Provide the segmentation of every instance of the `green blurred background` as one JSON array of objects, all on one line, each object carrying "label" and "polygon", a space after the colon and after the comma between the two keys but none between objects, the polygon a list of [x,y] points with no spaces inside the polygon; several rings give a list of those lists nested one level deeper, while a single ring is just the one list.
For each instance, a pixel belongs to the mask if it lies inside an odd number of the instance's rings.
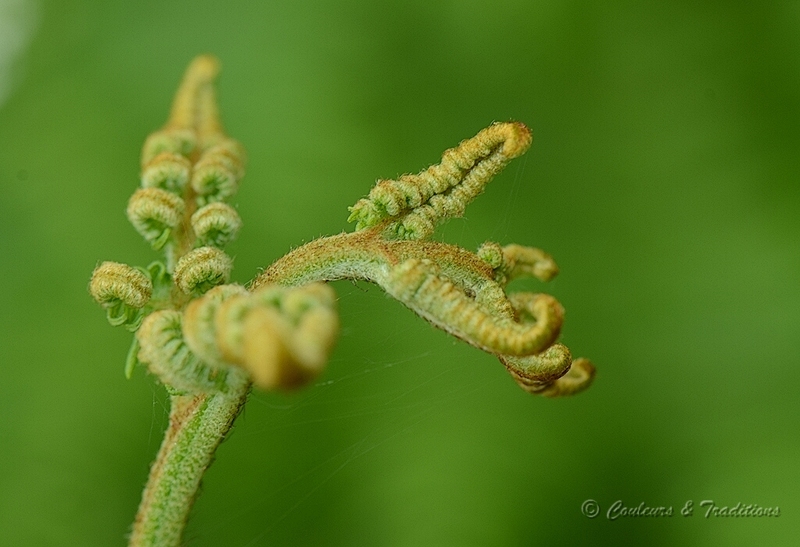
[{"label": "green blurred background", "polygon": [[[196,53],[213,52],[224,63],[219,97],[226,128],[250,151],[249,171],[235,200],[246,226],[229,251],[236,258],[235,281],[244,282],[289,249],[316,237],[349,229],[346,207],[368,192],[375,180],[417,171],[438,160],[442,151],[496,120],[520,119],[534,129],[534,147],[496,179],[461,219],[449,222],[436,236],[472,249],[488,239],[539,246],[555,256],[563,273],[545,288],[568,309],[562,339],[578,355],[591,356],[599,371],[594,387],[574,399],[546,400],[520,391],[495,359],[436,330],[372,286],[337,282],[343,331],[329,367],[317,385],[288,396],[255,392],[206,477],[185,537],[190,546],[343,545],[406,546],[649,545],[794,545],[800,534],[799,344],[800,336],[800,2],[765,2],[746,7],[725,2],[625,3],[497,1],[489,2],[119,2],[3,0],[0,4],[0,75],[5,91],[0,113],[0,339],[0,545],[122,545],[167,419],[165,393],[141,369],[127,382],[121,373],[131,334],[111,327],[85,290],[92,270],[101,259],[145,265],[156,256],[127,223],[123,210],[137,183],[139,149],[146,135],[164,123],[173,92],[187,63]],[[701,507],[688,519],[678,512],[688,500],[780,506],[779,518],[704,518]],[[674,506],[672,518],[606,518],[605,511],[617,499],[628,505]],[[579,509],[587,498],[599,502],[601,515],[589,520]],[[516,288],[543,289],[532,281]]]}]

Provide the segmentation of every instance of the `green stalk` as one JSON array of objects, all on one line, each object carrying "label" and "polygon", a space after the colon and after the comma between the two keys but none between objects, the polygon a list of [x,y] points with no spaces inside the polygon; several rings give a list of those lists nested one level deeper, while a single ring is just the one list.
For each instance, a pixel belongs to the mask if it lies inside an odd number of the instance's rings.
[{"label": "green stalk", "polygon": [[242,373],[242,381],[228,393],[220,393],[171,396],[170,422],[158,454],[152,466],[130,537],[129,547],[178,547],[204,472],[210,465],[216,449],[227,434],[246,400],[250,385]]}]

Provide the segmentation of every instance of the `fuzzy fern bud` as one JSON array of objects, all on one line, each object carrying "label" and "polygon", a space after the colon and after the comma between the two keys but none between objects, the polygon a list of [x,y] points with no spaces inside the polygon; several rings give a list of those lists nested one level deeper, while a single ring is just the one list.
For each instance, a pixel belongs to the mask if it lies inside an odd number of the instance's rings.
[{"label": "fuzzy fern bud", "polygon": [[236,145],[227,144],[214,146],[205,151],[195,165],[191,181],[192,187],[198,195],[198,202],[202,204],[210,202],[221,201],[237,193],[239,180],[243,174],[243,164],[241,155],[235,151]]},{"label": "fuzzy fern bud", "polygon": [[266,286],[252,293],[244,292],[241,287],[226,285],[211,290],[203,298],[193,301],[186,310],[186,319],[183,326],[184,338],[193,351],[208,363],[238,365],[247,371],[256,385],[262,389],[293,388],[305,384],[319,374],[327,360],[338,333],[338,318],[335,307],[335,295],[328,286],[319,283],[296,288]]},{"label": "fuzzy fern bud", "polygon": [[218,286],[211,289],[201,298],[193,299],[187,307],[184,314],[183,329],[183,336],[192,351],[205,362],[215,366],[223,366],[227,364],[218,347],[216,336],[215,318],[220,305],[226,300],[234,296],[244,296],[249,294],[245,288],[239,285],[228,284]]},{"label": "fuzzy fern bud", "polygon": [[232,268],[232,259],[222,251],[214,247],[205,246],[191,251],[180,258],[175,267],[173,277],[176,285],[184,294],[202,293],[214,286],[226,283],[229,279]]},{"label": "fuzzy fern bud", "polygon": [[222,247],[234,240],[237,236],[242,224],[241,218],[233,207],[222,202],[214,202],[200,208],[191,216],[191,224],[194,232],[200,243],[217,247]]},{"label": "fuzzy fern bud", "polygon": [[127,211],[128,218],[138,233],[148,241],[154,249],[159,250],[166,244],[173,230],[180,225],[185,209],[184,201],[180,197],[160,188],[144,188],[136,191],[129,200]]},{"label": "fuzzy fern bud", "polygon": [[176,194],[181,194],[186,186],[189,180],[191,168],[191,163],[186,157],[176,154],[168,152],[164,152],[154,157],[143,169],[141,179],[142,187],[147,188],[153,187],[160,188]]},{"label": "fuzzy fern bud", "polygon": [[509,297],[511,304],[519,314],[530,320],[519,323],[510,319],[495,315],[486,305],[480,306],[448,278],[442,275],[440,268],[429,260],[410,259],[393,269],[385,286],[386,291],[435,325],[472,344],[492,353],[523,356],[538,353],[551,345],[558,335],[563,321],[563,308],[553,297],[543,294],[517,293]]},{"label": "fuzzy fern bud", "polygon": [[197,357],[189,348],[182,337],[182,328],[183,314],[174,310],[161,310],[150,314],[143,322],[136,335],[139,346],[138,360],[147,365],[149,371],[158,377],[162,383],[179,392],[192,394],[199,393],[226,393],[236,387],[240,383],[236,375],[231,375],[229,367],[210,365]]},{"label": "fuzzy fern bud", "polygon": [[91,296],[102,306],[107,310],[107,317],[110,323],[115,326],[123,325],[135,329],[141,319],[141,310],[150,300],[153,289],[152,281],[141,271],[125,264],[107,261],[99,265],[93,272],[89,288]]},{"label": "fuzzy fern bud", "polygon": [[189,129],[185,128],[172,128],[155,132],[148,136],[143,147],[141,157],[141,163],[143,170],[158,156],[163,153],[188,157],[196,147],[197,141],[195,133]]},{"label": "fuzzy fern bud", "polygon": [[338,333],[338,319],[335,309],[335,296],[329,287],[319,284],[293,289],[282,287],[266,287],[246,297],[234,297],[220,306],[216,321],[218,346],[225,359],[241,366],[248,371],[256,385],[263,389],[294,388],[307,383],[321,372]]},{"label": "fuzzy fern bud", "polygon": [[503,286],[517,278],[524,277],[534,277],[542,281],[551,281],[558,273],[558,267],[552,257],[540,249],[513,244],[502,247],[498,244],[493,242],[487,242],[480,247],[477,255],[491,265],[495,273],[495,279]]}]

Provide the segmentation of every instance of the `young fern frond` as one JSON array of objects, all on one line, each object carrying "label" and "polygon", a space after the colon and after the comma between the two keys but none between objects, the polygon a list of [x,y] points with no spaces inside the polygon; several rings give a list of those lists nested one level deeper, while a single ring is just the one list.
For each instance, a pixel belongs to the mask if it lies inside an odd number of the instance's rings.
[{"label": "young fern frond", "polygon": [[242,225],[241,219],[234,208],[223,202],[214,202],[199,208],[191,217],[191,226],[199,242],[217,247],[222,247],[235,240]]},{"label": "young fern frond", "polygon": [[225,133],[219,118],[214,83],[220,66],[214,57],[200,56],[191,63],[178,90],[166,125],[146,138],[141,157],[141,186],[129,200],[128,216],[134,227],[163,258],[144,269],[105,261],[93,273],[89,292],[107,311],[109,322],[137,332],[126,362],[126,377],[137,364],[143,364],[171,393],[170,426],[149,477],[129,543],[133,546],[177,546],[202,474],[245,401],[252,384],[261,389],[295,389],[319,376],[334,346],[339,329],[335,292],[324,282],[340,279],[371,281],[433,325],[497,357],[524,391],[547,396],[572,395],[590,386],[595,369],[587,359],[572,360],[569,350],[557,342],[565,312],[554,296],[531,293],[505,293],[508,282],[527,275],[547,282],[559,272],[553,258],[536,248],[487,242],[475,253],[450,244],[429,240],[437,225],[458,215],[510,161],[526,152],[531,143],[531,131],[520,122],[495,123],[444,153],[441,162],[415,175],[381,181],[349,210],[356,231],[317,239],[281,257],[246,287],[228,284],[234,261],[221,249],[236,237],[243,223],[235,209],[224,201],[235,194],[244,175],[245,150]]},{"label": "young fern frond", "polygon": [[[447,243],[427,241],[436,224],[463,213],[465,207],[510,160],[524,153],[531,143],[530,131],[523,124],[512,122],[494,124],[444,153],[442,161],[417,175],[405,175],[396,180],[380,180],[367,197],[360,200],[352,207],[349,221],[356,221],[356,231],[313,241],[291,252],[274,263],[251,284],[253,288],[273,283],[296,286],[311,282],[350,279],[366,280],[378,284],[388,293],[435,326],[483,350],[496,355],[525,390],[550,396],[574,394],[588,387],[593,378],[593,367],[589,361],[580,361],[581,374],[573,374],[561,380],[571,370],[572,358],[566,346],[555,344],[565,313],[555,298],[544,294],[518,293],[507,295],[504,288],[512,280],[527,276],[549,282],[559,271],[551,256],[539,249],[512,244],[504,246],[488,241],[475,254]],[[569,381],[569,389],[558,386]]]},{"label": "young fern frond", "polygon": [[495,123],[483,130],[471,139],[463,141],[456,147],[445,151],[441,162],[415,175],[403,175],[397,180],[379,180],[367,198],[361,199],[350,209],[351,214],[348,220],[356,223],[356,230],[366,229],[377,225],[388,219],[383,231],[385,238],[424,239],[432,235],[437,225],[449,218],[462,216],[467,204],[480,194],[488,182],[507,165],[510,160],[523,154],[529,147],[532,140],[530,130],[522,123]]}]

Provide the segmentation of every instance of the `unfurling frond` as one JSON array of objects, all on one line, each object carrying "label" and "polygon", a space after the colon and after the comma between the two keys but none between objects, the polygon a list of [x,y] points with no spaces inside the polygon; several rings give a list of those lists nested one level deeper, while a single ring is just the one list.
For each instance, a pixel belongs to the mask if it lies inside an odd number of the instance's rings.
[{"label": "unfurling frond", "polygon": [[206,362],[220,366],[231,364],[239,366],[248,372],[255,384],[262,389],[292,388],[305,384],[321,372],[338,334],[338,319],[335,307],[335,296],[331,288],[322,284],[312,284],[297,288],[266,286],[250,294],[240,287],[228,285],[215,288],[189,305],[183,327],[185,340],[196,354]]},{"label": "unfurling frond", "polygon": [[106,309],[108,321],[115,326],[124,325],[130,329],[136,329],[142,317],[141,309],[149,302],[154,288],[151,279],[140,270],[125,264],[107,261],[98,266],[93,272],[89,288],[90,293],[95,300]]},{"label": "unfurling frond", "polygon": [[216,157],[203,155],[195,166],[191,183],[192,187],[198,195],[199,202],[204,203],[220,201],[234,195],[238,189],[238,178],[230,166]]},{"label": "unfurling frond", "polygon": [[495,279],[503,286],[517,278],[524,277],[534,277],[542,281],[549,281],[557,275],[559,270],[553,258],[541,249],[512,244],[501,247],[498,243],[488,242],[480,246],[477,255],[491,265],[496,273]]},{"label": "unfurling frond", "polygon": [[237,236],[242,224],[241,218],[233,207],[222,202],[213,202],[197,210],[191,217],[191,224],[194,232],[200,243],[217,247],[222,247],[234,240]]},{"label": "unfurling frond", "polygon": [[504,168],[510,160],[523,154],[531,144],[531,133],[523,123],[508,122],[494,124],[444,153],[441,162],[416,175],[403,175],[397,180],[381,180],[370,192],[368,197],[360,200],[350,209],[351,214],[348,220],[356,222],[356,231],[387,222],[384,232],[387,237],[406,239],[423,239],[432,235],[436,225],[449,218],[462,216],[467,204],[480,194],[491,179]]},{"label": "unfurling frond", "polygon": [[179,195],[182,193],[189,180],[191,167],[191,163],[185,156],[170,152],[162,152],[156,156],[143,168],[141,179],[142,187],[147,188],[153,187],[160,188]]},{"label": "unfurling frond", "polygon": [[595,369],[587,359],[573,359],[567,347],[557,342],[565,312],[556,298],[542,293],[506,293],[508,282],[527,275],[547,282],[559,272],[553,258],[536,248],[487,242],[476,252],[430,239],[438,223],[463,214],[466,207],[510,161],[526,152],[532,141],[531,132],[522,122],[495,123],[443,153],[441,162],[415,175],[381,181],[349,210],[356,231],[316,239],[278,259],[246,287],[228,284],[233,260],[221,248],[236,237],[243,222],[227,200],[235,194],[244,175],[245,153],[241,144],[226,135],[220,121],[215,84],[220,64],[210,55],[193,59],[175,96],[167,123],[146,138],[141,154],[141,184],[128,203],[127,216],[135,228],[163,256],[145,269],[104,261],[94,270],[88,290],[106,311],[110,322],[136,332],[124,368],[128,379],[140,363],[166,386],[171,402],[169,426],[151,471],[130,537],[130,546],[177,546],[203,474],[254,385],[262,389],[291,389],[308,383],[319,375],[329,358],[339,332],[335,293],[325,282],[339,279],[362,280],[374,283],[431,324],[498,358],[524,391],[549,397],[576,394],[591,385]]},{"label": "unfurling frond", "polygon": [[121,263],[105,261],[94,270],[90,284],[90,293],[97,302],[104,306],[113,305],[118,301],[126,305],[137,309],[145,306],[151,297],[153,287],[150,279],[139,270]]},{"label": "unfurling frond", "polygon": [[209,246],[196,249],[181,257],[175,267],[174,280],[177,287],[186,294],[202,293],[215,286],[226,283],[229,279],[232,268],[232,259],[222,250]]},{"label": "unfurling frond", "polygon": [[180,225],[185,209],[185,205],[183,199],[161,188],[144,188],[136,191],[129,200],[127,214],[131,223],[140,235],[151,244],[154,249],[159,250],[165,246],[173,230]]},{"label": "unfurling frond", "polygon": [[160,381],[174,390],[187,394],[227,392],[237,387],[240,383],[236,375],[231,375],[228,367],[210,365],[196,356],[185,342],[182,335],[183,314],[173,310],[162,310],[151,313],[143,322],[136,335],[139,346],[138,360],[147,365],[149,371],[158,377]]},{"label": "unfurling frond", "polygon": [[521,123],[495,123],[444,154],[441,162],[416,175],[405,175],[396,180],[379,181],[367,198],[359,200],[351,210],[350,220],[357,222],[356,231],[313,241],[280,258],[251,283],[253,289],[272,284],[297,285],[318,281],[357,279],[371,281],[435,326],[477,347],[497,356],[525,391],[553,396],[576,393],[589,385],[593,376],[591,362],[578,359],[579,371],[571,372],[573,364],[570,351],[557,342],[564,316],[564,309],[554,297],[545,294],[519,293],[506,294],[505,288],[510,281],[527,275],[547,282],[559,272],[553,257],[538,248],[485,242],[476,254],[446,243],[423,240],[432,234],[437,223],[463,213],[465,207],[510,160],[523,154],[531,143],[531,132]]}]

